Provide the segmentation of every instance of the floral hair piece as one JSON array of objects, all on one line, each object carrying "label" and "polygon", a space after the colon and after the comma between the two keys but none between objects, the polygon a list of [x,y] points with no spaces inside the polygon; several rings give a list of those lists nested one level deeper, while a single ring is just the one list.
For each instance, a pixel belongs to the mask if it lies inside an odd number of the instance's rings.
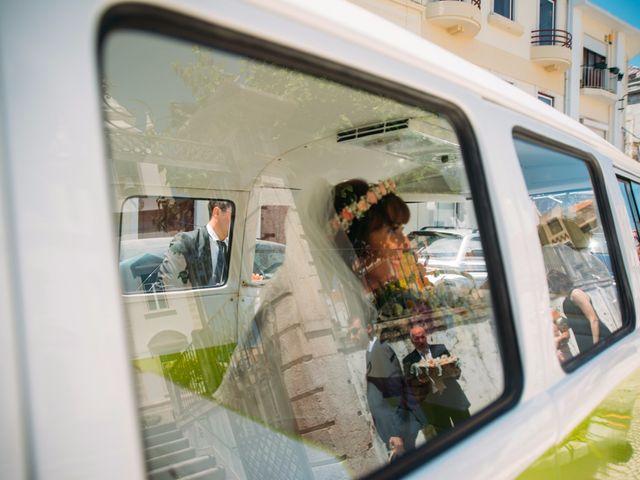
[{"label": "floral hair piece", "polygon": [[362,218],[370,208],[385,196],[396,191],[396,185],[393,179],[381,180],[376,184],[370,184],[366,193],[342,208],[329,222],[329,234],[334,235],[341,229],[347,234],[354,220]]}]

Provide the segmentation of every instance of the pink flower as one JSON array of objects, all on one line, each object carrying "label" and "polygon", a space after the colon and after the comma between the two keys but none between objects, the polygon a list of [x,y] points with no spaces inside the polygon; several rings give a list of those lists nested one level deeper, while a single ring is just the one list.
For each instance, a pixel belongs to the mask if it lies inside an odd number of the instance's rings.
[{"label": "pink flower", "polygon": [[373,191],[369,190],[366,195],[366,201],[371,205],[373,205],[377,203],[378,199],[376,195]]},{"label": "pink flower", "polygon": [[352,213],[348,208],[349,207],[344,207],[341,212],[341,214],[342,218],[348,221],[354,220],[353,219],[354,217]]},{"label": "pink flower", "polygon": [[389,189],[393,191],[396,190],[396,185],[394,180],[392,179],[388,179],[387,182]]},{"label": "pink flower", "polygon": [[380,182],[378,185],[378,189],[381,196],[385,196],[387,193],[386,187],[385,186],[383,182]]},{"label": "pink flower", "polygon": [[365,212],[368,208],[368,206],[367,202],[364,198],[357,202],[357,211],[361,213]]},{"label": "pink flower", "polygon": [[333,232],[337,232],[340,229],[341,225],[339,219],[334,217],[331,221],[330,225]]}]

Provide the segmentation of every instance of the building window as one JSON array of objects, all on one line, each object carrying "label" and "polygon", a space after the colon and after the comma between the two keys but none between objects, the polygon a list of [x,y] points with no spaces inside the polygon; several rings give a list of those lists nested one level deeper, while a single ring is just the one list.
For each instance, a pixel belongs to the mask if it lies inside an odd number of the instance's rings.
[{"label": "building window", "polygon": [[542,93],[538,92],[538,99],[552,107],[554,107],[555,102],[555,98],[552,96]]},{"label": "building window", "polygon": [[585,48],[583,51],[583,58],[581,82],[581,88],[606,88],[609,78],[607,67],[607,61],[606,57],[590,50]]},{"label": "building window", "polygon": [[166,297],[161,288],[158,285],[154,284],[150,286],[150,288],[145,290],[146,293],[151,293],[152,295],[147,296],[147,302],[149,310],[153,311],[158,310],[163,310],[168,308],[168,303]]},{"label": "building window", "polygon": [[551,30],[555,29],[555,0],[540,0],[539,9],[539,28],[542,30]]},{"label": "building window", "polygon": [[494,0],[494,13],[501,15],[512,20],[514,19],[513,12],[513,0]]}]

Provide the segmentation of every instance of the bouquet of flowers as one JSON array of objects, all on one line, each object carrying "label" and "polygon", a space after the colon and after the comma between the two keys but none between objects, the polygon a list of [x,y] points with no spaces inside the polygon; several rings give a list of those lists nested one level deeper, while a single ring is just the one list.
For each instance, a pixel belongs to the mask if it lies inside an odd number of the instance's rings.
[{"label": "bouquet of flowers", "polygon": [[412,364],[410,368],[410,374],[414,377],[421,383],[430,383],[434,393],[443,392],[446,388],[444,380],[450,378],[458,378],[460,374],[459,361],[455,355],[444,355],[434,358],[422,359],[418,362]]}]

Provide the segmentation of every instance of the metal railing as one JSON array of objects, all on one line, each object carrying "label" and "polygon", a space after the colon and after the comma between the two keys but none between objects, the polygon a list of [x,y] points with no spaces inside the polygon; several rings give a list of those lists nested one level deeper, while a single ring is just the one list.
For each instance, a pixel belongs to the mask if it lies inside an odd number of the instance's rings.
[{"label": "metal railing", "polygon": [[200,366],[194,346],[191,344],[180,354],[178,358],[168,371],[168,377],[171,382],[174,394],[171,399],[174,401],[174,407],[178,414],[191,409],[207,392],[204,375]]},{"label": "metal railing", "polygon": [[615,94],[615,90],[617,79],[617,75],[610,73],[607,69],[597,68],[593,66],[582,66],[581,79],[580,88],[589,88],[602,89]]},{"label": "metal railing", "polygon": [[564,30],[554,29],[540,29],[532,31],[531,42],[532,46],[543,46],[547,45],[554,46],[560,46],[572,49],[572,36],[570,32]]}]

